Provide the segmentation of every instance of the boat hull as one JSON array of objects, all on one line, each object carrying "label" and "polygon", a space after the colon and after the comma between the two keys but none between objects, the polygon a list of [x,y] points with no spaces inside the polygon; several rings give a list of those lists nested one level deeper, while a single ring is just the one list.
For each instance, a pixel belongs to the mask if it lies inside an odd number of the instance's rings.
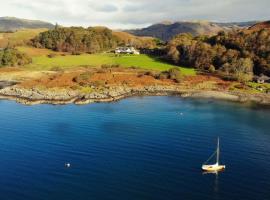
[{"label": "boat hull", "polygon": [[225,165],[203,165],[202,168],[202,170],[210,172],[221,171],[225,169]]}]

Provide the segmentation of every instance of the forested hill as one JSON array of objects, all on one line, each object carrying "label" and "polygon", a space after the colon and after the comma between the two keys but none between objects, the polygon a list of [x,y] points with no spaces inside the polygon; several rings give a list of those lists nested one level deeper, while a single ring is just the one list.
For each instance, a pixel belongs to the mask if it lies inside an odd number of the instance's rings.
[{"label": "forested hill", "polygon": [[262,23],[259,23],[248,29],[225,32],[224,31],[212,37],[194,37],[188,34],[180,34],[170,41],[167,47],[168,57],[170,59],[176,63],[198,68],[198,69],[216,73],[241,81],[247,81],[252,79],[253,74],[260,75],[262,74],[270,76],[270,35],[269,22]]},{"label": "forested hill", "polygon": [[69,52],[84,52],[93,53],[98,52],[103,50],[107,50],[117,46],[118,40],[117,42],[117,37],[115,37],[110,29],[103,27],[96,27],[94,28],[90,27],[86,29],[81,27],[59,28],[56,27],[55,29],[40,33],[37,37],[35,37],[32,41],[33,46],[40,48],[44,48],[51,49],[56,51]]},{"label": "forested hill", "polygon": [[219,31],[226,30],[226,31],[234,29],[238,29],[251,26],[257,22],[249,22],[227,23],[219,23],[203,21],[199,21],[197,22],[176,22],[172,23],[172,22],[161,23],[155,24],[146,28],[140,29],[131,30],[127,30],[127,32],[131,33],[138,36],[149,36],[158,38],[164,41],[167,41],[173,38],[175,35],[183,33],[190,33],[194,36],[201,35],[213,35],[218,33]]},{"label": "forested hill", "polygon": [[155,46],[155,38],[140,37],[136,37],[130,34],[125,33],[121,32],[115,32],[105,27],[91,27],[87,28],[79,27],[59,28],[57,27],[53,29],[42,33],[41,33],[31,41],[34,47],[51,49],[57,51],[76,53],[84,52],[91,53],[95,53],[110,50],[120,45],[131,45],[138,48],[151,48]]},{"label": "forested hill", "polygon": [[22,29],[30,29],[41,28],[45,28],[50,29],[54,27],[54,25],[50,23],[37,20],[31,20],[23,19],[12,17],[0,17],[0,31],[14,31]]}]

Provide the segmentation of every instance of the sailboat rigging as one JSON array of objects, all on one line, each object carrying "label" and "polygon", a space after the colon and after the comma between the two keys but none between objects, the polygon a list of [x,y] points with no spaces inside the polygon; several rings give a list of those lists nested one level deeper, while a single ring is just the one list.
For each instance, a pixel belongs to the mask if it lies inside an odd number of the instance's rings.
[{"label": "sailboat rigging", "polygon": [[[202,166],[202,170],[211,172],[215,172],[220,171],[225,169],[225,165],[220,165],[219,161],[220,157],[220,153],[219,138],[218,139],[217,144],[217,148],[216,150],[209,158]],[[215,156],[216,154],[216,163],[211,165],[209,165],[205,164]]]}]

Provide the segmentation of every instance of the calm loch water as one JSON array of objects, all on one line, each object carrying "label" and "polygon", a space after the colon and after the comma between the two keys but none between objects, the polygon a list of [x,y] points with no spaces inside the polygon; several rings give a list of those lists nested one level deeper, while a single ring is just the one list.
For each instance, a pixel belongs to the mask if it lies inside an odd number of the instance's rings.
[{"label": "calm loch water", "polygon": [[[25,106],[9,101],[0,101],[0,200],[79,200],[97,199],[106,200],[168,200],[180,199],[235,200],[270,200],[270,110],[249,108],[236,104],[224,102],[215,102],[204,100],[184,100],[177,97],[146,97],[142,98],[132,98],[113,103],[92,104],[83,106],[68,105],[64,106],[41,105],[33,106]],[[221,162],[227,165],[226,171],[217,175],[212,174],[202,174],[201,165],[212,153],[216,147],[216,140],[219,135],[221,142]],[[65,168],[65,163],[71,163],[71,168]]]}]

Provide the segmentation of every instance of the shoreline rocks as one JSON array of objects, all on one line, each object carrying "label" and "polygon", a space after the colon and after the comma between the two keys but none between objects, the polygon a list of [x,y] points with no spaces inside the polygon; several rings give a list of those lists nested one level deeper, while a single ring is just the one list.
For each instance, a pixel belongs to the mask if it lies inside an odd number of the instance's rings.
[{"label": "shoreline rocks", "polygon": [[28,89],[15,86],[5,87],[4,89],[0,89],[0,99],[15,100],[16,102],[28,105],[43,104],[69,104],[73,103],[79,105],[92,103],[97,102],[110,102],[133,96],[163,96],[176,95],[180,96],[184,98],[204,98],[218,100],[224,100],[236,102],[248,102],[255,103],[259,105],[266,105],[270,106],[270,95],[266,94],[250,94],[222,91],[209,91],[187,90],[182,89],[174,85],[166,86],[154,85],[152,86],[131,87],[125,86],[115,86],[104,89],[98,92],[94,92],[85,94],[75,90],[63,89],[42,89],[34,88]]}]

